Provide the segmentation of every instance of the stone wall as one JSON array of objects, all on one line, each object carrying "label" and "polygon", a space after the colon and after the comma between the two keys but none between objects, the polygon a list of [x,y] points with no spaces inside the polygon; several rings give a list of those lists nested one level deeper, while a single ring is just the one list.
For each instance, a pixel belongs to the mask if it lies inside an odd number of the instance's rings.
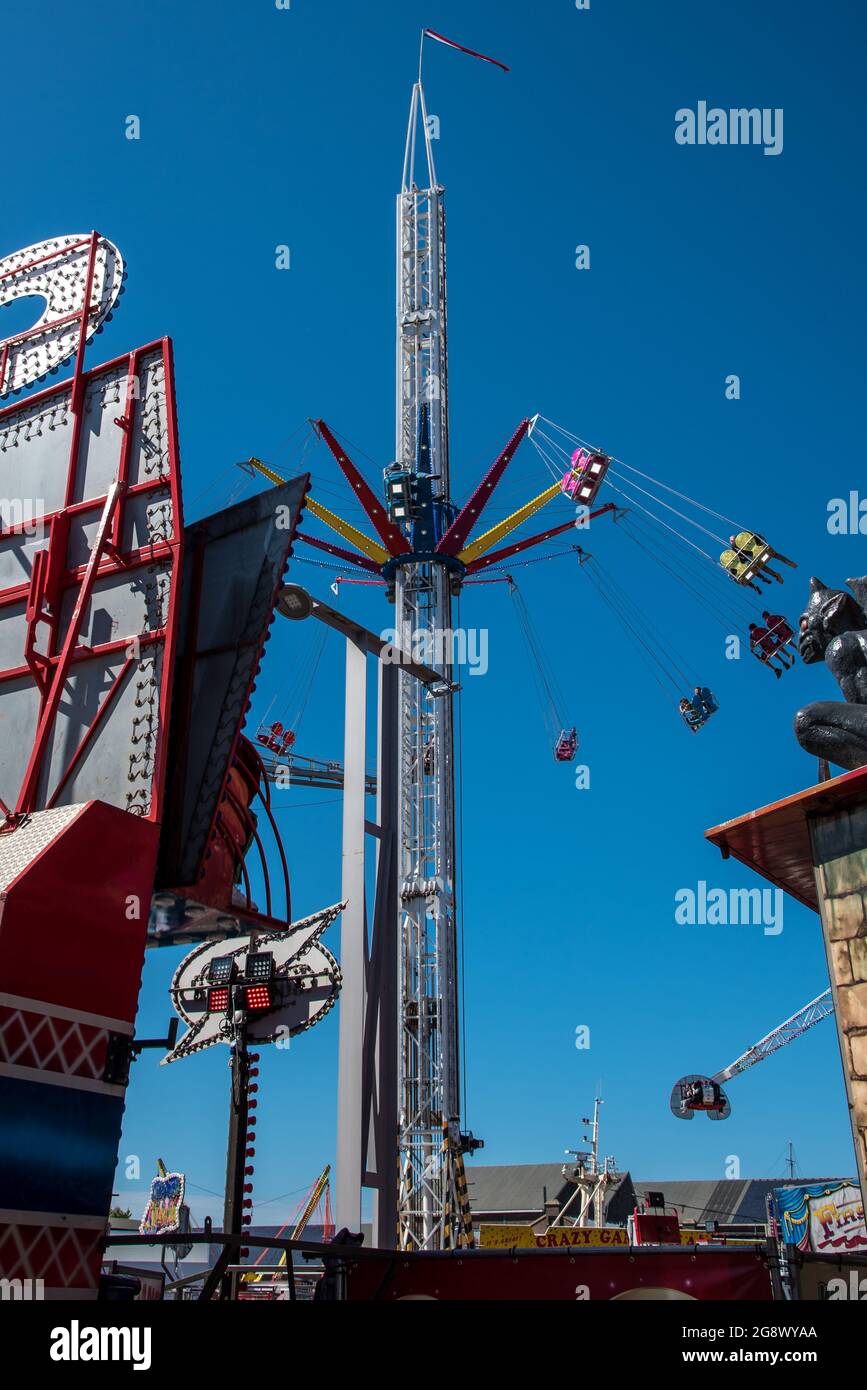
[{"label": "stone wall", "polygon": [[820,908],[853,1131],[860,1184],[867,1206],[867,806],[856,810],[810,819],[810,824]]}]

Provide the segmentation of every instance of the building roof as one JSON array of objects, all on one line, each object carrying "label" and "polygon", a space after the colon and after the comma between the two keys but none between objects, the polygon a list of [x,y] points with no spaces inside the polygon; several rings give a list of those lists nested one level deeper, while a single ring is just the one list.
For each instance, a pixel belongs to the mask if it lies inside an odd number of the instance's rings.
[{"label": "building roof", "polygon": [[480,1165],[474,1163],[466,1165],[468,1193],[472,1210],[488,1214],[503,1213],[542,1213],[545,1201],[565,1201],[575,1188],[562,1176],[562,1163],[552,1163],[509,1165]]},{"label": "building roof", "polygon": [[[475,1217],[520,1216],[536,1219],[543,1214],[545,1202],[555,1202],[562,1207],[575,1192],[575,1186],[562,1175],[562,1163],[512,1165],[478,1165],[474,1163],[466,1168],[468,1193],[472,1211]],[[633,1204],[632,1184],[628,1174],[619,1174],[606,1191],[605,1207],[608,1220],[625,1222]]]},{"label": "building roof", "polygon": [[863,804],[867,781],[867,767],[863,767],[809,787],[803,791],[724,823],[706,831],[706,838],[719,847],[724,857],[733,856],[812,909],[818,911],[818,900],[809,825],[811,818]]},{"label": "building roof", "polygon": [[640,1200],[650,1190],[664,1193],[667,1209],[675,1208],[682,1223],[696,1223],[701,1225],[710,1220],[739,1223],[763,1223],[767,1220],[766,1197],[774,1188],[797,1187],[817,1182],[838,1182],[846,1179],[807,1178],[787,1179],[778,1177],[764,1179],[712,1180],[659,1180],[651,1181],[635,1180],[635,1190]]},{"label": "building roof", "polygon": [[[702,1225],[709,1220],[740,1223],[764,1223],[766,1219],[766,1197],[772,1189],[828,1181],[848,1181],[852,1179],[798,1178],[675,1180],[637,1180],[624,1173],[609,1191],[606,1204],[609,1221],[624,1221],[631,1208],[632,1190],[638,1202],[650,1191],[663,1192],[668,1210],[674,1208],[682,1222]],[[470,1202],[474,1215],[484,1217],[513,1216],[540,1217],[546,1200],[564,1204],[574,1191],[574,1186],[563,1177],[561,1163],[505,1165],[473,1165],[467,1164],[467,1179]]]}]

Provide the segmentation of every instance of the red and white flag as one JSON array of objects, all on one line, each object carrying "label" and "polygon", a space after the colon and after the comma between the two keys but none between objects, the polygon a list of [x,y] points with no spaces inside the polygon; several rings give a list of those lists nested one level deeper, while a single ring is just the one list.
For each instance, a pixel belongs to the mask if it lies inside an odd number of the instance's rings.
[{"label": "red and white flag", "polygon": [[507,72],[511,71],[507,66],[495,59],[461,45],[429,29],[423,31],[425,36],[464,53],[492,64]]}]

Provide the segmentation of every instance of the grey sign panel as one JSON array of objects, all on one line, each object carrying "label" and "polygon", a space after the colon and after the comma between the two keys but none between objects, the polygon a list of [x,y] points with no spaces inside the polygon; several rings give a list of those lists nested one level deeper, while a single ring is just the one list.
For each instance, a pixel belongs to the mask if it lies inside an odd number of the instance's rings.
[{"label": "grey sign panel", "polygon": [[[0,548],[0,797],[7,808],[30,811],[98,799],[148,818],[159,818],[165,724],[170,692],[171,654],[182,523],[170,345],[166,339],[82,375],[80,397],[70,381],[0,412],[0,503],[4,511]],[[92,585],[79,620],[75,612],[92,567]],[[56,711],[40,730],[56,682]],[[92,557],[102,525],[104,544],[97,563]],[[20,801],[29,778],[32,794]]]},{"label": "grey sign panel", "polygon": [[305,474],[192,525],[185,532],[185,554],[170,762],[172,782],[169,798],[169,824],[162,840],[158,886],[169,888],[196,884],[246,712],[308,484]]}]

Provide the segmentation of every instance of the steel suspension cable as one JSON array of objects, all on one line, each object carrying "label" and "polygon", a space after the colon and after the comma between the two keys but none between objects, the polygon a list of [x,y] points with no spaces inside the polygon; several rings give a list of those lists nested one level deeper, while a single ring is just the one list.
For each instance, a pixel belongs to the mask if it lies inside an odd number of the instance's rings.
[{"label": "steel suspension cable", "polygon": [[[307,677],[302,685],[298,695],[299,703],[296,713],[293,719],[289,721],[289,727],[297,734],[308,704],[329,636],[329,630],[324,624],[320,624],[320,630],[317,635],[310,661]],[[283,710],[284,718],[290,706],[289,700]]]},{"label": "steel suspension cable", "polygon": [[[658,536],[642,516],[634,516],[630,511],[627,518],[631,526],[637,527],[648,542],[652,554],[656,555],[657,550],[669,558],[677,569],[683,568],[704,593],[708,577],[704,568],[688,550],[681,553],[680,547],[666,536]],[[726,610],[735,624],[742,624],[761,613],[756,601],[739,586],[732,588],[731,582],[720,566],[714,566],[715,586],[713,600]]]},{"label": "steel suspension cable", "polygon": [[624,478],[610,466],[607,477],[614,476],[620,478],[622,482],[648,497],[658,505],[664,507],[685,522],[726,547],[728,543],[726,539],[711,531],[667,503],[663,499],[654,497],[654,495],[629,479]]},{"label": "steel suspension cable", "polygon": [[[605,482],[616,492],[628,500],[636,507],[641,509],[659,525],[664,526],[686,544],[693,546],[702,556],[716,566],[718,561],[681,533],[646,508],[638,500],[615,485],[611,480],[612,472],[625,484],[636,489],[686,522],[724,546],[726,543],[724,539],[671,506],[662,499],[658,498],[630,480],[623,477],[610,468]],[[538,441],[535,432],[531,438],[537,451],[551,474],[556,480],[563,476],[554,462],[547,455],[543,447]],[[552,441],[542,432],[543,439],[568,457],[559,445]]]},{"label": "steel suspension cable", "polygon": [[663,676],[680,695],[680,687],[646,641],[633,625],[616,607],[607,593],[601,580],[593,571],[589,563],[582,567],[586,571],[588,579],[595,587],[601,599],[611,610],[617,619],[635,639],[643,650],[639,653],[647,664],[652,675],[663,691],[667,702],[672,698],[660,676],[654,669],[654,664],[658,666]]},{"label": "steel suspension cable", "polygon": [[[555,481],[562,481],[564,474],[567,470],[558,465],[554,460],[550,459],[535,434],[531,438],[531,442],[548,470],[551,474]],[[550,446],[559,447],[545,437],[546,443]],[[566,455],[568,469],[569,456]]]},{"label": "steel suspension cable", "polygon": [[718,602],[715,595],[712,599],[692,582],[693,575],[688,578],[682,573],[678,563],[670,563],[658,553],[655,546],[645,544],[639,535],[635,535],[630,525],[630,517],[625,517],[620,523],[623,531],[636,546],[649,555],[651,559],[693,595],[697,602],[725,627],[729,628],[733,625],[739,626],[743,620],[741,615],[733,608],[724,606],[722,602]]},{"label": "steel suspension cable", "polygon": [[662,526],[669,531],[685,544],[689,546],[713,565],[717,567],[718,561],[699,546],[653,513],[641,503],[617,486],[606,479],[607,485],[624,498],[633,506],[643,512],[657,524]]},{"label": "steel suspension cable", "polygon": [[635,623],[639,623],[642,630],[647,631],[654,639],[656,648],[668,661],[671,666],[687,685],[695,683],[680,663],[682,659],[641,609],[611,575],[607,573],[595,559],[591,559],[590,564],[594,566],[605,584],[606,591],[613,601],[619,604],[636,631]]},{"label": "steel suspension cable", "polygon": [[[670,493],[689,503],[705,513],[740,529],[740,524],[729,517],[707,506],[699,501],[625,462],[616,456],[612,456],[612,461],[634,473]],[[584,448],[592,450],[595,446],[589,443],[548,418],[540,415],[539,418],[572,441]]]},{"label": "steel suspension cable", "polygon": [[521,629],[530,652],[534,677],[546,720],[555,735],[565,726],[563,699],[545,659],[541,646],[524,599],[517,585],[512,583],[511,592]]},{"label": "steel suspension cable", "polygon": [[[609,591],[614,591],[614,596],[619,598],[623,612],[618,614],[622,622],[626,622],[629,614],[632,601],[626,593],[619,585],[615,587],[615,581],[609,578],[608,583]],[[689,679],[684,672],[677,655],[661,636],[657,633],[657,645],[667,656],[671,665],[687,683]],[[536,438],[536,431],[531,438],[538,452],[552,473],[557,477],[561,476],[557,470],[556,466],[548,457]],[[675,534],[685,543],[698,550],[702,555],[713,563],[712,557],[709,556],[686,537],[682,536],[666,523],[659,518],[652,518]],[[562,447],[554,441],[549,441],[543,431],[543,438],[555,448],[563,452]],[[635,609],[643,619],[647,628],[653,627],[645,616]],[[629,628],[637,638],[639,634],[633,622]],[[663,663],[659,662],[662,669],[666,671],[666,675],[671,678]],[[642,504],[635,500],[635,505],[646,511]],[[615,491],[621,491],[612,484]],[[677,689],[677,682],[672,681]],[[659,660],[654,654],[653,659]],[[653,513],[647,513],[652,517]]]}]

